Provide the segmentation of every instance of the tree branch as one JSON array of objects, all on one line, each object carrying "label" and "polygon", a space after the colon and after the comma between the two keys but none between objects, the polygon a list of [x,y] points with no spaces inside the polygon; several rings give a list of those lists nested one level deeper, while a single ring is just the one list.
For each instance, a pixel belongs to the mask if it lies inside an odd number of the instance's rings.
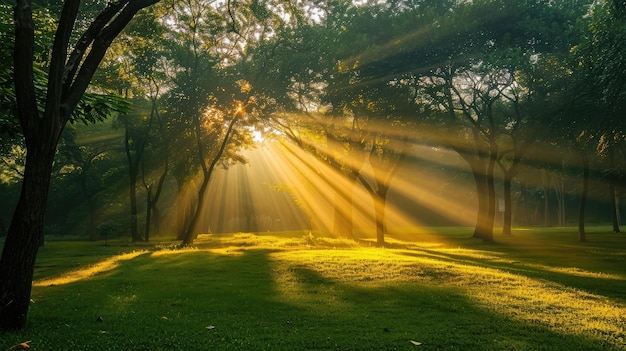
[{"label": "tree branch", "polygon": [[[91,49],[80,68],[73,83],[72,83],[67,95],[62,103],[61,107],[66,113],[73,111],[83,94],[86,90],[95,72],[112,42],[130,21],[138,11],[159,1],[160,0],[138,0],[129,2],[114,16],[110,16],[115,18],[95,34]],[[102,18],[99,15],[98,19]]]},{"label": "tree branch", "polygon": [[32,18],[32,5],[30,0],[18,0],[14,9],[15,30],[14,67],[14,78],[16,101],[17,106],[16,113],[26,140],[27,145],[32,137],[37,137],[37,132],[36,128],[39,115],[34,83],[34,71],[33,67],[34,49],[34,26]]}]

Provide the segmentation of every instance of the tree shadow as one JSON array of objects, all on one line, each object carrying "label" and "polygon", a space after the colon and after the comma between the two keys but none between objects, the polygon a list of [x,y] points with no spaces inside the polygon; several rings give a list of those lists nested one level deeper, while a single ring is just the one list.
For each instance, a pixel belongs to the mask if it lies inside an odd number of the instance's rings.
[{"label": "tree shadow", "polygon": [[[119,349],[122,344],[125,349],[140,350],[229,350],[411,350],[417,346],[411,342],[421,343],[429,350],[489,350],[568,349],[611,350],[600,338],[558,332],[536,323],[519,320],[487,308],[470,297],[461,288],[424,281],[353,281],[329,278],[305,263],[286,261],[276,257],[275,250],[248,249],[221,253],[210,250],[173,251],[162,255],[141,255],[126,261],[106,273],[63,285],[37,288],[35,294],[37,301],[31,309],[29,328],[15,335],[15,340],[33,340],[32,345],[50,349],[60,345],[87,350]],[[2,341],[0,348],[8,348],[12,341]]]}]

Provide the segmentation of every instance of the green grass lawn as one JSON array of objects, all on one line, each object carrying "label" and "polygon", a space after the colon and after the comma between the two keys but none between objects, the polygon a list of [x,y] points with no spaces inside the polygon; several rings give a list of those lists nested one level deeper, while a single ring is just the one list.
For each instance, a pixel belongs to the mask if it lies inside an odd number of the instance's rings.
[{"label": "green grass lawn", "polygon": [[461,228],[404,230],[389,238],[389,247],[381,249],[337,239],[316,238],[311,241],[299,234],[280,233],[260,235],[245,234],[200,236],[194,248],[181,250],[165,242],[137,245],[115,242],[106,247],[94,242],[50,242],[39,252],[28,327],[19,333],[0,335],[0,350],[8,350],[24,341],[35,350],[626,350],[626,234],[610,234],[606,228],[590,228],[588,244],[576,242],[576,229],[518,229],[511,238],[497,237],[498,244],[488,245],[468,238],[471,231]]}]

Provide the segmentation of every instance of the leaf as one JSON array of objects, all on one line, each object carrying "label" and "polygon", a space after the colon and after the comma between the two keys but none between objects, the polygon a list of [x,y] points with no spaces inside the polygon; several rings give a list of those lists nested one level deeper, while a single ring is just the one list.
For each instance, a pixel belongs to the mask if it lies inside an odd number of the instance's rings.
[{"label": "leaf", "polygon": [[424,345],[420,342],[414,341],[415,340],[410,340],[410,343],[416,346],[419,346]]},{"label": "leaf", "polygon": [[30,347],[29,343],[33,341],[26,341],[24,342],[20,342],[22,343],[13,346],[8,349],[9,350],[11,351],[16,350],[30,349]]}]

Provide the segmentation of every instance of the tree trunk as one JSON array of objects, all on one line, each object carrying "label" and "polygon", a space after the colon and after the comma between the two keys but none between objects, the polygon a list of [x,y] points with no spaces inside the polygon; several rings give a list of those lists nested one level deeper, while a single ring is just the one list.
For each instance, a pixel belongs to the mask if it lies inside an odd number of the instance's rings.
[{"label": "tree trunk", "polygon": [[206,202],[204,198],[210,177],[205,174],[202,183],[198,192],[198,198],[197,205],[195,209],[192,213],[191,219],[184,233],[183,238],[182,245],[187,246],[191,245],[198,235],[197,226],[200,218],[200,214],[204,212]]},{"label": "tree trunk", "polygon": [[168,167],[167,161],[166,160],[165,168],[158,181],[156,190],[153,195],[152,189],[153,185],[146,186],[147,200],[147,213],[145,235],[145,240],[148,241],[150,236],[151,228],[154,228],[154,233],[159,235],[160,229],[160,213],[157,204],[160,197],[161,193],[167,173]]},{"label": "tree trunk", "polygon": [[[479,167],[477,166],[484,163],[475,161],[471,167],[476,189],[478,202],[477,217],[473,237],[489,242],[493,241],[493,229],[495,213],[495,191],[492,178],[490,182],[484,170],[487,168]],[[489,203],[493,201],[493,205]]]},{"label": "tree trunk", "polygon": [[201,138],[201,131],[199,117],[196,115],[194,119],[198,152],[203,172],[203,180],[198,193],[197,205],[192,214],[191,220],[183,236],[182,246],[187,246],[191,245],[198,235],[197,226],[200,216],[204,211],[206,201],[204,196],[214,169],[216,165],[221,158],[223,154],[236,124],[239,118],[237,115],[231,120],[221,143],[220,147],[207,168],[204,157],[204,144]]},{"label": "tree trunk", "polygon": [[17,330],[24,328],[30,301],[30,297],[35,261],[38,250],[44,239],[44,219],[55,147],[51,150],[44,148],[30,147],[27,155],[21,194],[11,222],[0,262],[0,332],[4,331]]},{"label": "tree trunk", "polygon": [[138,211],[137,206],[136,191],[137,175],[131,171],[130,174],[129,194],[130,200],[130,218],[131,236],[132,242],[142,241],[138,231]]},{"label": "tree trunk", "polygon": [[562,228],[565,224],[565,194],[564,181],[562,176],[557,178],[557,174],[553,174],[552,176],[557,203],[557,213],[558,225]]},{"label": "tree trunk", "polygon": [[587,241],[585,230],[585,211],[589,185],[589,160],[587,155],[585,151],[580,151],[580,154],[582,162],[583,173],[582,184],[582,188],[580,198],[578,218],[578,225],[579,239],[582,243]]},{"label": "tree trunk", "polygon": [[145,230],[144,239],[147,243],[149,241],[150,235],[151,218],[152,210],[151,204],[152,202],[152,185],[151,185],[147,187],[146,202],[147,202],[146,209],[146,217]]},{"label": "tree trunk", "polygon": [[611,205],[612,219],[612,227],[614,233],[620,233],[620,226],[619,199],[618,195],[614,186],[610,184],[609,189],[609,200]]},{"label": "tree trunk", "polygon": [[132,242],[137,242],[142,240],[142,239],[138,231],[138,219],[137,196],[136,197],[138,175],[139,169],[140,153],[138,152],[134,159],[133,159],[130,147],[129,123],[127,115],[125,118],[125,150],[127,158],[129,175],[129,189],[130,211],[130,225]]},{"label": "tree trunk", "polygon": [[503,192],[504,194],[504,206],[503,221],[502,234],[506,236],[512,235],[512,200],[511,196],[512,176],[509,172],[504,172]]},{"label": "tree trunk", "polygon": [[[620,229],[619,224],[620,220],[619,205],[619,198],[615,187],[612,182],[609,182],[609,199],[611,206],[611,212],[613,232],[616,233],[620,233]],[[615,156],[614,145],[610,143],[609,150],[609,168],[614,171],[615,168]]]},{"label": "tree trunk", "polygon": [[544,221],[543,226],[547,227],[551,225],[550,216],[550,210],[549,212],[550,206],[549,196],[550,190],[550,180],[545,169],[541,169],[541,180],[543,192],[544,204]]},{"label": "tree trunk", "polygon": [[80,180],[81,190],[85,199],[85,200],[87,202],[89,221],[88,227],[89,239],[95,242],[98,238],[98,234],[95,227],[95,213],[93,201],[92,196],[91,197],[87,190],[86,179],[86,173],[88,168],[88,164],[83,170],[80,176]]},{"label": "tree trunk", "polygon": [[494,175],[494,171],[497,155],[497,146],[492,142],[490,146],[490,157],[488,161],[486,178],[487,186],[487,216],[485,220],[485,230],[483,240],[487,242],[493,242],[493,228],[495,223],[496,203],[496,196]]},{"label": "tree trunk", "polygon": [[379,185],[379,189],[374,197],[375,201],[375,212],[376,229],[377,245],[382,247],[385,243],[385,236],[386,232],[385,219],[386,197],[387,197],[388,187]]}]

